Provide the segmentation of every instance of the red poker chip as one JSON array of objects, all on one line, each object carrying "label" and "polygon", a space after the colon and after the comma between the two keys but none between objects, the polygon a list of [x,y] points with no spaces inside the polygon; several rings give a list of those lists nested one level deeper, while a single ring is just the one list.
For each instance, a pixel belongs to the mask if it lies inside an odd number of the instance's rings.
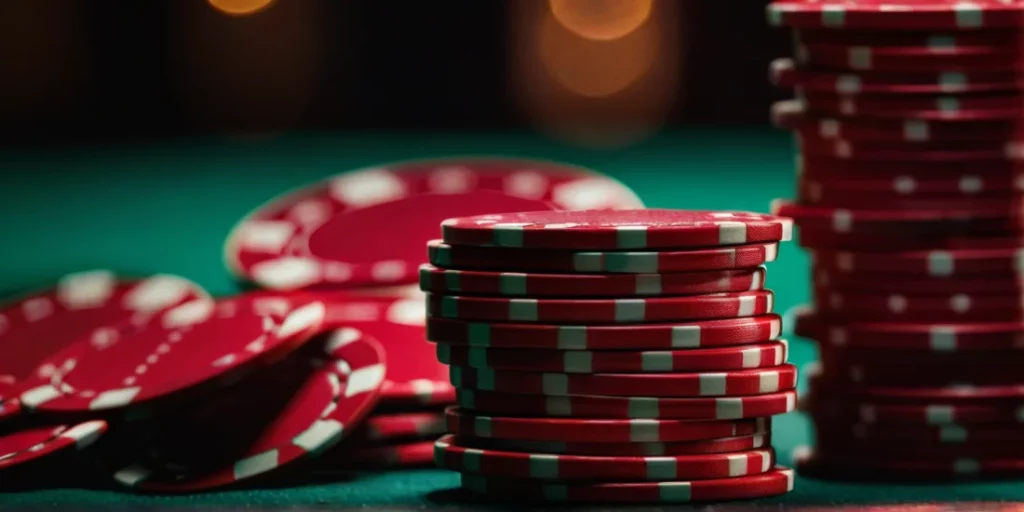
[{"label": "red poker chip", "polygon": [[815,391],[832,396],[845,396],[849,399],[906,404],[942,402],[954,404],[959,403],[980,404],[1001,401],[1015,401],[1024,404],[1024,385],[1019,384],[987,386],[959,385],[940,387],[927,387],[922,384],[915,386],[906,386],[853,384],[838,382],[826,373],[814,379]]},{"label": "red poker chip", "polygon": [[1007,425],[942,425],[934,426],[912,425],[882,425],[835,423],[815,421],[815,430],[822,435],[843,439],[893,446],[909,443],[913,447],[925,447],[958,446],[977,447],[997,445],[1007,448],[1009,444],[1018,443],[1020,437],[1019,426],[1013,424]]},{"label": "red poker chip", "polygon": [[870,162],[841,159],[818,155],[801,155],[797,159],[797,174],[822,180],[831,178],[862,179],[890,178],[896,176],[910,176],[916,179],[924,179],[943,176],[972,174],[1005,178],[1016,178],[1024,169],[1022,162],[1007,160],[995,160],[983,162],[916,162],[912,161],[894,162]]},{"label": "red poker chip", "polygon": [[781,331],[781,317],[772,314],[740,318],[679,323],[621,325],[556,325],[478,322],[431,317],[427,319],[427,339],[436,343],[482,347],[525,348],[571,350],[684,349],[755,344],[777,339]]},{"label": "red poker chip", "polygon": [[443,343],[437,345],[437,359],[444,364],[476,368],[533,372],[558,372],[571,374],[618,373],[636,373],[640,374],[721,370],[734,370],[775,367],[786,363],[788,346],[784,339],[777,342],[701,349],[658,351],[628,351],[624,350],[606,351],[470,347]]},{"label": "red poker chip", "polygon": [[759,434],[755,435],[696,441],[664,443],[659,442],[649,443],[597,443],[550,441],[532,441],[454,436],[454,444],[468,448],[519,452],[594,456],[607,457],[636,456],[656,457],[665,456],[715,454],[771,448],[769,436]]},{"label": "red poker chip", "polygon": [[279,359],[299,346],[323,328],[324,304],[299,298],[257,294],[219,300],[199,299],[163,311],[140,322],[125,321],[81,340],[45,361],[57,369],[45,383],[26,390],[20,395],[23,407],[53,413],[73,413],[120,410],[149,403],[214,383],[228,382],[262,364]]},{"label": "red poker chip", "polygon": [[791,238],[791,222],[787,219],[759,213],[743,212],[645,209],[633,210],[545,211],[475,216],[449,219],[442,224],[443,241],[448,244],[546,249],[585,250],[676,249],[687,247],[705,247],[786,241]]},{"label": "red poker chip", "polygon": [[436,360],[434,347],[426,341],[424,322],[426,311],[423,293],[413,289],[413,294],[386,293],[371,295],[364,292],[355,293],[343,292],[311,292],[307,294],[326,305],[325,324],[330,327],[354,327],[380,340],[389,356],[388,371],[382,393],[382,405],[419,407],[454,403],[454,389],[448,380],[448,368]]},{"label": "red poker chip", "polygon": [[971,277],[945,276],[917,276],[903,277],[886,274],[862,272],[854,273],[838,273],[823,269],[813,269],[813,284],[815,288],[854,293],[899,294],[907,295],[912,294],[942,295],[951,296],[957,293],[1002,296],[1014,294],[1024,291],[1024,276],[1009,273],[1005,275],[984,275]]},{"label": "red poker chip", "polygon": [[[1016,92],[1024,86],[1016,71],[969,71],[939,70],[928,72],[909,72],[903,71],[881,72],[859,72],[809,69],[798,65],[791,59],[775,59],[771,64],[770,77],[773,84],[779,87],[795,89],[799,92],[825,93],[852,96],[864,94],[944,94],[998,92]],[[782,103],[799,105],[799,102],[785,101],[773,105],[773,115],[776,106]],[[972,137],[967,133],[963,137]]]},{"label": "red poker chip", "polygon": [[815,436],[816,452],[827,456],[864,458],[864,454],[878,454],[871,456],[884,460],[896,458],[910,458],[922,460],[930,460],[950,458],[978,458],[987,459],[1024,458],[1024,446],[1013,441],[937,442],[930,440],[915,440],[883,441],[855,438],[843,431],[824,431],[817,427]]},{"label": "red poker chip", "polygon": [[824,139],[813,134],[798,136],[798,144],[803,154],[819,154],[845,160],[891,161],[895,162],[904,161],[969,161],[981,163],[989,160],[1020,159],[1022,143],[1016,140],[1002,140],[961,142],[953,141],[946,142],[918,143],[862,141],[853,141],[842,139]]},{"label": "red poker chip", "polygon": [[442,412],[438,411],[429,412],[395,413],[378,414],[368,417],[348,441],[357,444],[363,443],[367,444],[429,438],[437,437],[445,433],[445,418]]},{"label": "red poker chip", "polygon": [[[914,358],[909,358],[905,361],[895,360],[866,361],[859,363],[845,364],[841,358],[830,358],[822,361],[820,370],[834,385],[899,386],[903,387],[950,388],[966,386],[1006,386],[1017,385],[1020,381],[1018,364],[1009,363],[979,366],[958,364],[931,364],[919,365],[914,363]],[[809,372],[805,368],[805,375]],[[923,368],[929,371],[923,372]]]},{"label": "red poker chip", "polygon": [[865,401],[846,396],[834,396],[824,392],[811,391],[812,393],[801,398],[800,408],[817,420],[833,422],[843,421],[852,423],[859,422],[874,424],[950,425],[969,424],[1015,423],[1019,420],[1024,402],[990,402],[986,404],[964,404],[944,402],[928,403],[894,403]]},{"label": "red poker chip", "polygon": [[957,293],[946,295],[907,295],[894,293],[890,294],[866,292],[843,292],[816,286],[814,293],[818,311],[822,316],[837,319],[868,321],[930,321],[975,322],[992,321],[1001,322],[1024,321],[1024,302],[1018,294],[997,295]]},{"label": "red poker chip", "polygon": [[823,452],[804,447],[793,453],[798,472],[821,478],[860,479],[872,481],[889,481],[893,478],[923,480],[963,480],[996,477],[1018,477],[1024,474],[1024,458],[991,458],[987,459],[944,457],[931,457],[924,459],[913,457],[895,458],[897,457],[879,458],[863,454],[839,454]]},{"label": "red poker chip", "polygon": [[[339,441],[372,410],[379,398],[385,372],[384,351],[376,339],[349,327],[327,335],[323,351],[315,355],[299,352],[281,361],[268,370],[254,374],[227,389],[205,398],[194,407],[162,422],[163,436],[149,442],[144,451],[146,456],[113,472],[113,479],[126,487],[153,492],[192,492],[222,487],[280,472],[329,448]],[[204,439],[216,439],[217,443],[197,442]]]},{"label": "red poker chip", "polygon": [[938,32],[900,31],[872,31],[813,29],[795,31],[799,42],[811,44],[839,44],[848,45],[905,46],[927,47],[937,52],[947,51],[963,47],[980,46],[1003,46],[1016,45],[1021,42],[1021,33],[1016,30],[952,31]]},{"label": "red poker chip", "polygon": [[925,180],[919,180],[906,176],[885,180],[856,179],[840,180],[821,180],[810,178],[800,178],[798,185],[798,194],[800,201],[808,204],[826,206],[845,206],[897,204],[909,200],[915,205],[934,207],[944,204],[952,204],[954,208],[969,206],[972,201],[1001,201],[1009,205],[1020,201],[1013,194],[1023,191],[1024,180],[995,177],[991,178],[975,175],[964,175]]},{"label": "red poker chip", "polygon": [[430,263],[437,267],[449,269],[543,272],[653,274],[675,272],[689,272],[746,269],[751,269],[775,260],[778,250],[778,243],[652,252],[618,251],[606,252],[577,252],[561,250],[527,249],[497,247],[448,245],[439,241],[431,241],[428,245]]},{"label": "red poker chip", "polygon": [[294,289],[318,286],[358,286],[415,283],[418,266],[424,262],[423,245],[437,235],[439,223],[449,217],[537,210],[603,208],[639,208],[644,206],[632,191],[615,180],[586,169],[552,162],[493,158],[458,159],[408,161],[338,175],[275,198],[238,222],[225,244],[226,265],[237,275],[270,289]]},{"label": "red poker chip", "polygon": [[650,274],[576,274],[522,273],[498,271],[473,271],[442,269],[429,265],[420,267],[420,287],[423,291],[464,295],[488,295],[542,297],[614,297],[680,295],[692,295],[763,290],[766,269],[759,268],[697,272]]},{"label": "red poker chip", "polygon": [[728,453],[653,457],[635,456],[592,456],[549,454],[536,454],[524,452],[469,448],[457,444],[455,436],[447,435],[435,442],[435,459],[438,466],[447,469],[489,476],[551,480],[561,482],[622,480],[629,481],[670,481],[680,479],[730,478],[765,473],[772,469],[775,459],[772,448]]},{"label": "red poker chip", "polygon": [[914,0],[904,3],[904,9],[892,9],[892,0],[776,0],[767,6],[768,22],[774,26],[786,26],[804,29],[875,29],[901,31],[916,30],[946,30],[1014,28],[1024,26],[1024,3],[1020,0],[975,0],[968,3],[950,2],[939,0]]},{"label": "red poker chip", "polygon": [[803,42],[797,44],[795,52],[798,62],[809,67],[859,71],[902,72],[971,71],[1012,71],[1020,69],[1024,63],[1024,53],[1019,47],[1019,43],[1011,45],[984,45],[962,46],[939,49],[925,46],[902,46],[852,45]]},{"label": "red poker chip", "polygon": [[666,443],[710,440],[743,436],[770,434],[771,419],[766,417],[730,420],[708,421],[698,421],[674,419],[592,419],[492,416],[479,414],[465,409],[450,407],[445,412],[448,431],[456,435],[466,437],[512,440],[570,442],[591,443]]},{"label": "red poker chip", "polygon": [[665,397],[697,397],[763,395],[794,389],[796,385],[796,366],[785,364],[779,367],[715,372],[643,374],[612,373],[592,374],[539,373],[521,372],[451,366],[451,381],[458,388],[533,395],[556,396],[583,395]]},{"label": "red poker chip", "polygon": [[76,452],[88,448],[106,433],[108,426],[104,420],[92,420],[73,425],[52,425],[32,426],[13,431],[6,431],[0,435],[0,473],[11,468],[45,460],[70,452]]},{"label": "red poker chip", "polygon": [[814,264],[835,273],[848,273],[869,272],[932,276],[959,276],[989,274],[1014,276],[1018,273],[1020,256],[1018,248],[999,248],[995,249],[954,249],[948,250],[885,252],[854,252],[821,250],[813,252]]},{"label": "red poker chip", "polygon": [[614,482],[549,483],[532,479],[493,478],[464,472],[461,476],[462,488],[492,498],[554,502],[625,503],[687,503],[762,498],[785,494],[793,490],[794,475],[791,470],[778,466],[762,474],[741,477],[687,481],[643,482],[618,483]]},{"label": "red poker chip", "polygon": [[806,93],[800,101],[806,104],[804,109],[810,112],[830,115],[888,119],[905,119],[912,118],[926,120],[981,120],[1014,119],[1022,114],[1024,99],[1018,94],[980,94],[968,96],[936,95],[892,96],[847,96],[819,93]]},{"label": "red poker chip", "polygon": [[345,466],[350,468],[365,469],[390,470],[434,466],[434,440],[408,443],[399,443],[391,445],[363,448],[344,454]]},{"label": "red poker chip", "polygon": [[742,317],[764,315],[772,312],[774,294],[768,290],[736,293],[691,296],[623,299],[518,299],[427,294],[427,314],[433,317],[513,322],[641,323]]},{"label": "red poker chip", "polygon": [[465,389],[459,388],[457,392],[457,403],[461,408],[482,413],[587,418],[656,418],[698,420],[725,420],[780,415],[794,410],[796,403],[796,392],[788,391],[761,395],[730,397],[696,398],[613,397],[588,395],[566,396],[551,396],[529,395]]},{"label": "red poker chip", "polygon": [[981,206],[970,208],[962,208],[902,210],[898,208],[854,209],[801,205],[785,201],[777,201],[772,207],[781,214],[793,217],[800,227],[818,231],[829,231],[841,233],[871,234],[881,232],[893,232],[918,230],[921,236],[945,234],[954,235],[975,232],[987,233],[1019,229],[1022,216],[1019,209],[997,203],[990,206]]},{"label": "red poker chip", "polygon": [[835,232],[828,228],[820,226],[814,228],[801,228],[799,235],[799,243],[801,247],[832,252],[844,251],[861,252],[900,251],[927,251],[943,249],[954,250],[999,249],[1005,250],[1020,247],[1024,242],[1024,238],[1019,234],[1005,233],[989,233],[981,232],[943,235],[932,229],[916,233],[911,229],[886,229],[884,233],[850,232]]},{"label": "red poker chip", "polygon": [[84,336],[103,336],[103,331],[110,325],[126,321],[143,322],[151,315],[166,308],[207,296],[203,289],[191,281],[172,275],[156,275],[141,279],[121,278],[106,270],[94,270],[63,276],[52,289],[30,293],[0,306],[0,381],[14,383],[33,378],[48,378],[56,369],[41,362]]}]

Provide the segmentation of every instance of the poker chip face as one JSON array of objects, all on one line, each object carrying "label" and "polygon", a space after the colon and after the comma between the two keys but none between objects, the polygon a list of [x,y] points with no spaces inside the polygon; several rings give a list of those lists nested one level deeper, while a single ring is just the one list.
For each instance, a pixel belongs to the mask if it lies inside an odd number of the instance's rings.
[{"label": "poker chip face", "polygon": [[435,442],[434,455],[437,465],[442,468],[494,477],[524,478],[565,482],[613,480],[632,481],[669,481],[682,479],[715,478],[731,478],[766,473],[774,466],[774,452],[770,449],[724,453],[651,457],[631,456],[542,455],[525,452],[470,448],[458,445],[454,437],[449,435]]},{"label": "poker chip face", "polygon": [[275,296],[253,295],[222,300],[198,299],[161,312],[141,323],[123,322],[79,341],[45,361],[59,369],[43,384],[26,390],[20,395],[23,407],[52,413],[119,410],[164,398],[221,380],[230,380],[264,362],[274,360],[293,350],[322,328],[325,313],[323,303]]},{"label": "poker chip face", "polygon": [[234,228],[225,246],[225,255],[229,269],[238,276],[270,289],[294,289],[320,286],[349,287],[415,283],[418,266],[424,262],[423,244],[436,236],[441,220],[462,215],[554,209],[637,208],[644,206],[632,192],[617,181],[585,169],[549,162],[507,159],[469,158],[461,159],[412,161],[342,174],[275,199],[247,216]]},{"label": "poker chip face", "polygon": [[577,252],[561,250],[525,249],[481,246],[456,246],[432,240],[428,245],[430,263],[435,267],[462,270],[489,270],[529,272],[654,274],[673,272],[690,272],[747,269],[754,268],[775,260],[778,252],[778,243],[755,244],[705,249],[670,250],[654,252],[620,251],[604,252],[597,251]]},{"label": "poker chip face", "polygon": [[14,467],[42,461],[70,452],[84,450],[97,441],[108,429],[107,422],[100,420],[94,420],[72,425],[36,425],[13,431],[6,431],[0,435],[0,472]]},{"label": "poker chip face", "polygon": [[[115,471],[112,478],[121,485],[150,492],[192,492],[222,487],[274,474],[289,466],[323,452],[349,434],[373,408],[378,401],[384,380],[385,366],[383,349],[375,339],[355,329],[349,328],[331,332],[323,340],[323,351],[314,356],[298,352],[275,365],[271,371],[260,372],[203,401],[184,416],[167,420],[173,424],[164,426],[164,435],[147,444],[146,456]],[[203,439],[217,439],[217,443],[196,443]]]},{"label": "poker chip face", "polygon": [[445,412],[448,431],[458,436],[478,438],[554,442],[609,443],[660,443],[702,441],[743,436],[768,434],[770,427],[770,418],[755,418],[731,420],[699,421],[676,419],[606,419],[504,416],[493,416],[450,406]]},{"label": "poker chip face", "polygon": [[442,226],[443,241],[448,244],[557,249],[621,250],[719,246],[788,241],[791,237],[791,222],[787,219],[759,213],[644,209],[636,210],[544,211],[520,213],[484,215],[446,220]]},{"label": "poker chip face", "polygon": [[613,482],[549,483],[532,479],[517,479],[501,477],[491,477],[468,473],[462,473],[462,489],[493,498],[555,502],[624,503],[687,503],[761,498],[785,494],[793,489],[794,474],[788,468],[776,467],[759,475],[728,478],[681,481],[617,483]]}]

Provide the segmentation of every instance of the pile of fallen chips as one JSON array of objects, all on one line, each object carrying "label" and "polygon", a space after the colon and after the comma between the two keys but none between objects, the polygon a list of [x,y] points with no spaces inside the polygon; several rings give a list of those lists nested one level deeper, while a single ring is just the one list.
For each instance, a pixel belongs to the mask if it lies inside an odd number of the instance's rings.
[{"label": "pile of fallen chips", "polygon": [[796,132],[800,147],[798,202],[779,205],[778,213],[794,218],[800,229],[800,244],[812,251],[814,306],[797,315],[796,333],[819,341],[822,358],[802,407],[812,415],[817,431],[816,447],[799,453],[798,471],[840,478],[917,479],[1024,475],[1024,454],[1014,442],[1022,438],[1020,406],[1024,405],[1024,378],[1020,372],[1020,340],[1024,334],[1021,276],[1022,227],[1019,126],[1024,102],[1020,72],[1024,55],[1024,3],[1019,0],[978,0],[967,2],[884,0],[775,1],[768,10],[771,23],[796,29],[796,58],[777,61],[772,68],[775,83],[796,89],[799,99],[774,105],[775,124]]},{"label": "pile of fallen chips", "polygon": [[443,223],[443,239],[430,243],[430,264],[420,269],[420,287],[427,292],[427,339],[437,344],[438,359],[449,366],[459,405],[446,411],[449,434],[437,442],[435,456],[438,466],[461,472],[463,488],[482,494],[520,500],[624,502],[698,502],[783,495],[793,487],[792,471],[776,465],[770,442],[771,417],[795,409],[796,368],[786,362],[786,342],[778,339],[782,320],[772,312],[772,292],[764,288],[764,263],[775,260],[778,242],[790,239],[790,220],[754,213],[656,210],[627,211],[537,212],[457,218]]},{"label": "pile of fallen chips", "polygon": [[415,286],[418,266],[426,261],[426,242],[437,236],[441,221],[452,216],[569,208],[638,208],[643,206],[627,187],[594,171],[547,162],[480,158],[409,162],[343,174],[275,199],[244,218],[229,236],[225,248],[228,266],[238,278],[264,288],[232,297],[211,298],[197,285],[172,275],[130,280],[102,270],[67,276],[51,289],[33,292],[0,306],[0,488],[59,485],[116,486],[150,492],[190,492],[281,477],[285,470],[334,471],[431,464],[433,441],[443,429],[442,408],[456,399],[446,367],[438,362],[424,335],[425,301]]}]

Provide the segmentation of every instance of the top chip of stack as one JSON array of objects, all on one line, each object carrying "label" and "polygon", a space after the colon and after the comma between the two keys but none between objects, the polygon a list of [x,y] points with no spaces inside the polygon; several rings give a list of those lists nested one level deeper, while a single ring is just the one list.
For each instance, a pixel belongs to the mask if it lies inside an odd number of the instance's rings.
[{"label": "top chip of stack", "polygon": [[[537,212],[457,218],[443,222],[443,240],[430,243],[430,264],[420,268],[421,289],[428,292],[427,338],[437,344],[438,359],[450,366],[459,406],[448,411],[449,435],[435,445],[436,464],[462,473],[464,488],[491,495],[571,501],[715,501],[782,494],[792,487],[792,473],[774,466],[774,453],[768,445],[769,417],[795,408],[796,370],[786,362],[786,342],[778,339],[780,318],[772,313],[772,293],[764,288],[764,263],[775,259],[777,243],[791,238],[789,219],[757,213],[663,210],[602,210],[598,211]],[[661,492],[672,487],[687,488],[685,493]]]},{"label": "top chip of stack", "polygon": [[799,147],[797,201],[779,203],[775,210],[796,220],[801,245],[813,252],[813,305],[797,314],[796,332],[819,341],[822,357],[802,406],[811,413],[817,429],[815,450],[800,452],[798,468],[813,474],[845,478],[939,478],[1019,475],[1024,472],[1024,451],[999,448],[999,434],[1013,429],[1014,411],[1024,403],[1020,374],[1008,370],[1020,359],[1019,340],[1024,333],[1020,256],[1024,243],[1024,218],[1021,214],[1021,127],[1024,87],[1019,75],[1024,63],[1024,3],[1016,0],[953,2],[932,0],[850,0],[842,1],[777,1],[768,7],[769,22],[795,28],[795,57],[774,62],[771,76],[777,85],[795,89],[798,99],[774,106],[773,122],[796,133]]}]

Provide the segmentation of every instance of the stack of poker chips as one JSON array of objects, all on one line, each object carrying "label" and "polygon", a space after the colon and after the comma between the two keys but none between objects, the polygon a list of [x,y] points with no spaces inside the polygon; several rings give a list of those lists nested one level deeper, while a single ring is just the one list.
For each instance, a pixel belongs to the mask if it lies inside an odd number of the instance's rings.
[{"label": "stack of poker chips", "polygon": [[920,1],[777,1],[767,8],[771,23],[795,28],[795,58],[779,60],[772,65],[775,84],[796,89],[798,99],[774,105],[774,123],[798,134],[798,201],[778,205],[777,212],[795,219],[801,244],[812,253],[814,305],[797,314],[795,333],[818,341],[822,355],[800,407],[810,413],[816,428],[816,446],[799,452],[797,470],[824,477],[906,479],[993,477],[1024,474],[1024,450],[1008,442],[1024,439],[1019,410],[1024,403],[1024,378],[1019,340],[1024,339],[1024,303],[1021,299],[1022,223],[1018,124],[1024,107],[1021,78],[1024,6],[1020,1],[925,2]]},{"label": "stack of poker chips", "polygon": [[449,366],[459,405],[446,410],[448,434],[435,444],[435,464],[461,473],[463,488],[493,497],[558,501],[636,502],[698,502],[780,495],[792,489],[792,471],[778,466],[770,442],[770,417],[795,409],[796,368],[786,362],[786,342],[778,339],[782,319],[772,312],[772,292],[764,288],[764,264],[775,259],[778,242],[790,239],[790,220],[754,213],[657,210],[563,211],[453,218],[442,225],[443,239],[429,244],[430,265],[421,268],[421,288],[427,292],[427,339],[437,344],[438,359]]}]

